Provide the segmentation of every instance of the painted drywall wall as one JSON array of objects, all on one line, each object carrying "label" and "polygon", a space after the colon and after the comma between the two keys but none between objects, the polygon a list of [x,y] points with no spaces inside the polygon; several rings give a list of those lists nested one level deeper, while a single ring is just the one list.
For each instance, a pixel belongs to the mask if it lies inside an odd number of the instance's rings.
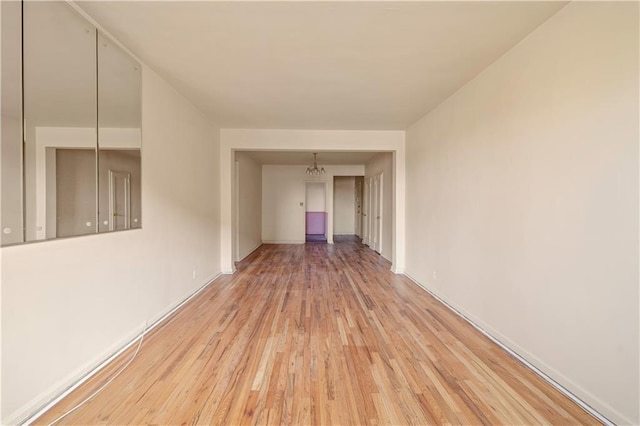
[{"label": "painted drywall wall", "polygon": [[333,180],[334,176],[351,176],[364,174],[364,165],[348,166],[324,166],[327,174],[311,177],[306,174],[306,166],[293,166],[263,165],[262,216],[262,237],[264,243],[304,243],[305,239],[305,181],[327,182],[326,208],[327,214],[327,239],[329,243],[333,242]]},{"label": "painted drywall wall", "polygon": [[447,301],[607,417],[621,424],[639,424],[638,277],[638,3],[608,2],[572,2],[428,115],[407,130],[407,273]]},{"label": "painted drywall wall", "polygon": [[220,246],[219,233],[219,131],[194,107],[146,66],[143,70],[143,107],[142,206],[144,225],[141,229],[2,248],[2,424],[12,424],[31,412],[142,331],[146,323],[151,323],[219,273]]},{"label": "painted drywall wall", "polygon": [[394,216],[394,206],[393,155],[390,153],[381,153],[372,158],[365,166],[365,178],[376,176],[382,174],[382,214],[381,218],[382,224],[382,251],[379,253],[388,260],[392,260],[392,243]]},{"label": "painted drywall wall", "polygon": [[239,168],[238,173],[238,203],[239,211],[237,212],[238,224],[238,255],[238,260],[241,260],[261,245],[262,241],[262,165],[258,163],[247,154],[240,152],[235,153],[236,164]]},{"label": "painted drywall wall", "polygon": [[[394,165],[394,207],[392,271],[396,273],[404,272],[405,204],[405,131],[373,131],[327,130],[255,129],[220,129],[220,161],[221,220],[220,224],[221,236],[221,268],[224,273],[232,273],[235,269],[233,263],[233,223],[233,177],[234,150],[277,150],[294,151],[298,150],[315,151],[393,151]],[[328,220],[332,226],[333,218],[329,216]]]},{"label": "painted drywall wall", "polygon": [[334,235],[354,235],[356,231],[355,226],[355,176],[345,176],[343,177],[335,177],[333,182],[334,188]]},{"label": "painted drywall wall", "polygon": [[305,212],[326,212],[326,182],[306,182],[305,199]]}]

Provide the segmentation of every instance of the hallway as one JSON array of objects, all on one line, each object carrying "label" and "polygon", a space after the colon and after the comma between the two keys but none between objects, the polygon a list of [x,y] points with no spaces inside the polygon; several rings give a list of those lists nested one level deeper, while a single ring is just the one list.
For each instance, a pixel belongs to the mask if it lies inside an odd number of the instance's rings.
[{"label": "hallway", "polygon": [[[598,422],[405,277],[390,273],[390,263],[358,242],[346,238],[333,244],[264,245],[238,265],[236,274],[220,277],[145,339],[137,356],[122,374],[97,397],[62,420],[61,424],[369,424],[593,424]],[[98,388],[132,356],[136,345],[38,420],[37,425],[50,422]]]}]

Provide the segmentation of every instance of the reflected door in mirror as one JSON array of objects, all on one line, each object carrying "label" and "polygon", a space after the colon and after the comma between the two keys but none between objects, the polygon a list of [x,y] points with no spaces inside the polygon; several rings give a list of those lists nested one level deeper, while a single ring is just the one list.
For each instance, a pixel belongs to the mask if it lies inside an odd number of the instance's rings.
[{"label": "reflected door in mirror", "polygon": [[109,170],[109,215],[110,219],[109,228],[110,231],[125,230],[130,228],[130,203],[131,199],[130,194],[130,185],[131,177],[130,173]]}]

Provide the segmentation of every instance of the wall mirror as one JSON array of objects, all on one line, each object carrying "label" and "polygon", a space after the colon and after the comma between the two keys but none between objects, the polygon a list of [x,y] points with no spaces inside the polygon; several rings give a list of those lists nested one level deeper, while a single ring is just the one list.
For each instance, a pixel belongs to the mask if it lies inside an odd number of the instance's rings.
[{"label": "wall mirror", "polygon": [[114,231],[141,227],[141,69],[139,64],[102,34],[98,34],[98,135],[99,201],[98,205],[99,215],[99,232]]},{"label": "wall mirror", "polygon": [[23,202],[22,179],[23,175],[22,162],[22,127],[21,52],[22,48],[21,39],[21,4],[18,2],[0,1],[1,15],[0,29],[1,33],[0,57],[1,71],[1,87],[0,91],[1,101],[0,134],[1,146],[0,157],[2,161],[0,168],[1,196],[1,238],[2,244],[15,244],[23,241]]},{"label": "wall mirror", "polygon": [[141,68],[139,64],[63,1],[2,3],[2,245],[129,229],[141,227]]}]

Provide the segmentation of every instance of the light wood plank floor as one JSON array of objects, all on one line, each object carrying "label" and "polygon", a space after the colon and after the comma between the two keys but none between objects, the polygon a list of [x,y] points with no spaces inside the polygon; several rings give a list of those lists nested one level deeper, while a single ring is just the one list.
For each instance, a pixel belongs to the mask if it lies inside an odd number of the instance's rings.
[{"label": "light wood plank floor", "polygon": [[[388,262],[359,243],[352,241],[333,244],[264,245],[239,265],[236,274],[221,277],[147,337],[133,363],[98,396],[62,420],[60,424],[397,424],[594,424],[598,422],[405,277],[392,274]],[[133,347],[37,420],[38,425],[48,423],[106,382],[133,355]]]}]

